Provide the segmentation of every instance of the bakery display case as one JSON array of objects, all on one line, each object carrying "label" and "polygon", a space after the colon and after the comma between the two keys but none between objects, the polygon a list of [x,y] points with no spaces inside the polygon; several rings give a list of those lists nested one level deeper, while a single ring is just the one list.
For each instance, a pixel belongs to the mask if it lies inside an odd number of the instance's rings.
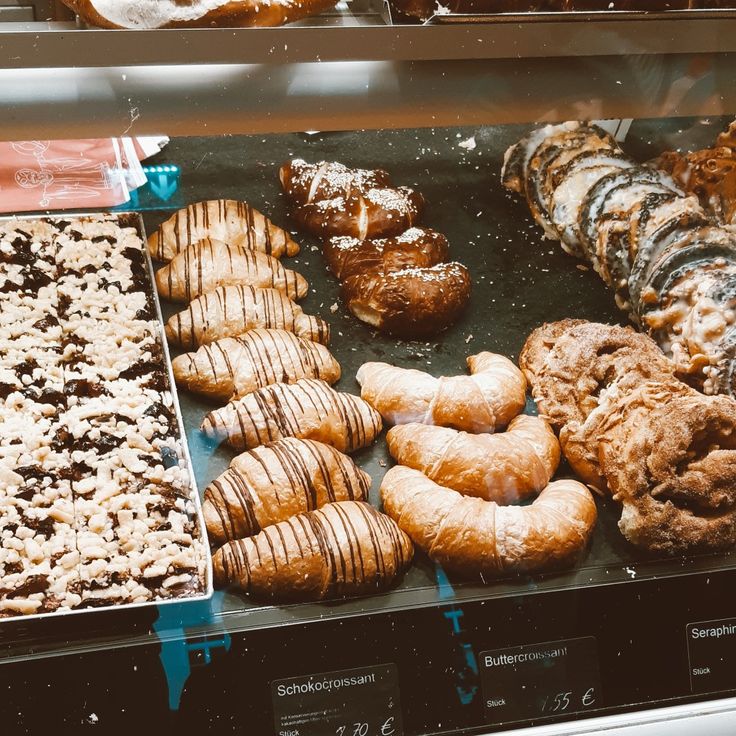
[{"label": "bakery display case", "polygon": [[[736,457],[733,134],[734,12],[726,3],[605,3],[503,3],[397,11],[398,3],[342,2],[280,27],[229,27],[219,14],[196,28],[185,18],[146,15],[149,4],[81,3],[36,3],[27,22],[0,23],[2,125],[0,187],[0,708],[11,734],[175,729],[280,735],[656,733],[731,733],[736,725],[733,675]],[[249,9],[226,23],[245,25],[262,11]]]}]

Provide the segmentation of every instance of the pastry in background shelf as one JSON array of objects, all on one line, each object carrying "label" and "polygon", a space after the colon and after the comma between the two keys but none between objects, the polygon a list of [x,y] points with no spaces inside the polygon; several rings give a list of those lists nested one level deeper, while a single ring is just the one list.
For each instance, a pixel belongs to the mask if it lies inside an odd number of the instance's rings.
[{"label": "pastry in background shelf", "polygon": [[466,359],[471,376],[435,377],[422,371],[401,368],[378,362],[365,363],[359,368],[356,379],[361,386],[361,396],[380,412],[384,420],[390,424],[424,423],[450,427],[469,432],[491,432],[504,427],[523,410],[526,400],[526,381],[521,371],[508,358],[489,352],[484,352]]},{"label": "pastry in background shelf", "polygon": [[262,288],[276,288],[295,300],[305,296],[309,287],[306,279],[295,271],[284,268],[276,258],[260,252],[234,247],[220,241],[205,239],[186,248],[156,272],[156,281],[159,294],[163,297],[175,301],[187,302],[221,286],[246,285]]},{"label": "pastry in background shelf", "polygon": [[265,2],[252,0],[188,0],[184,2],[177,0],[62,0],[88,24],[103,28],[147,29],[199,27],[206,28],[215,26],[228,27],[266,27],[282,25],[333,8],[336,0],[269,0]]},{"label": "pastry in background shelf", "polygon": [[313,600],[375,594],[391,586],[408,567],[414,554],[410,538],[401,531],[394,521],[368,504],[352,501],[329,504],[316,511],[310,511],[266,528],[255,536],[227,543],[213,555],[215,583],[220,587],[233,585],[258,598],[284,601]]},{"label": "pastry in background shelf", "polygon": [[224,242],[229,246],[259,251],[277,258],[296,255],[300,250],[299,246],[286,231],[276,226],[267,218],[245,202],[232,200],[210,200],[191,204],[176,212],[157,229],[148,239],[148,249],[155,260],[168,262],[190,245],[207,238]]},{"label": "pastry in background shelf", "polygon": [[520,415],[512,420],[505,432],[493,434],[471,434],[444,427],[419,424],[398,425],[390,429],[386,438],[390,454],[398,463],[420,471],[436,482],[461,493],[505,504],[523,500],[538,492],[548,484],[559,464],[560,452],[558,441],[546,422],[536,416]]},{"label": "pastry in background shelf", "polygon": [[293,384],[276,384],[258,390],[207,414],[201,424],[202,431],[212,439],[225,440],[233,447],[240,450],[252,448],[286,437],[293,437],[317,440],[333,446],[342,452],[349,453],[371,444],[382,429],[380,414],[359,397],[336,391],[323,381],[312,379],[303,379]]},{"label": "pastry in background shelf", "polygon": [[343,282],[341,293],[349,309],[357,318],[375,328],[397,336],[414,339],[430,336],[445,329],[457,320],[469,301],[471,290],[471,282],[468,270],[460,263],[450,262],[427,268],[409,268],[389,273],[369,272],[353,276]]},{"label": "pastry in background shelf", "polygon": [[314,235],[323,238],[340,235],[364,239],[396,235],[411,227],[418,221],[424,202],[420,194],[407,187],[394,187],[387,171],[379,170],[351,169],[340,163],[322,161],[312,165],[301,159],[295,159],[281,166],[279,175],[282,187],[292,206],[292,215],[302,228]]},{"label": "pastry in background shelf", "polygon": [[381,484],[381,497],[385,511],[431,559],[448,571],[466,577],[473,575],[492,576],[514,572],[539,572],[562,568],[574,564],[589,542],[597,517],[596,506],[591,494],[583,485],[573,480],[561,480],[550,483],[529,506],[505,506],[477,498],[466,496],[437,484],[418,471],[398,465],[388,471]]},{"label": "pastry in background shelf", "polygon": [[186,309],[172,316],[166,324],[166,334],[170,344],[190,349],[227,337],[235,337],[255,328],[281,329],[293,332],[296,336],[324,344],[329,344],[330,332],[329,324],[320,318],[303,313],[302,308],[277,289],[239,285],[219,287],[193,300]]},{"label": "pastry in background shelf", "polygon": [[213,545],[220,545],[230,540],[244,538],[256,534],[266,527],[301,513],[315,510],[329,503],[340,501],[367,501],[371,480],[369,475],[358,468],[350,458],[329,445],[309,440],[285,438],[238,455],[230,462],[230,467],[205,489],[203,511],[210,541]]},{"label": "pastry in background shelf", "polygon": [[[536,129],[507,151],[502,177],[506,187],[525,196],[535,220],[542,226],[547,237],[559,239],[567,253],[587,259],[605,282],[615,291],[616,300],[675,363],[677,373],[708,393],[736,393],[736,235],[728,227],[716,227],[695,196],[687,194],[667,172],[639,164],[625,156],[613,139],[597,127],[577,121]],[[732,182],[730,174],[722,179],[724,197]]]},{"label": "pastry in background shelf", "polygon": [[589,483],[602,492],[608,492],[623,506],[619,527],[626,539],[640,548],[673,554],[724,550],[736,545],[736,400],[726,396],[704,396],[675,378],[673,365],[663,357],[655,358],[651,341],[641,335],[632,340],[620,326],[569,323],[545,325],[530,336],[521,357],[541,410],[554,416],[564,454],[575,470]]},{"label": "pastry in background shelf", "polygon": [[347,236],[338,236],[330,238],[323,243],[322,251],[330,271],[341,281],[353,276],[368,272],[378,271],[386,273],[411,268],[421,268],[434,266],[447,260],[449,249],[446,237],[437,231],[421,227],[413,227],[394,237],[362,240],[358,238]]},{"label": "pastry in background shelf", "polygon": [[199,348],[196,352],[183,354],[173,359],[172,366],[177,384],[191,391],[211,398],[227,400],[240,397],[264,386],[280,382],[293,383],[303,378],[319,378],[331,384],[340,379],[340,365],[324,345],[297,337],[293,333],[282,330],[266,329],[254,329],[237,338],[225,338]]}]

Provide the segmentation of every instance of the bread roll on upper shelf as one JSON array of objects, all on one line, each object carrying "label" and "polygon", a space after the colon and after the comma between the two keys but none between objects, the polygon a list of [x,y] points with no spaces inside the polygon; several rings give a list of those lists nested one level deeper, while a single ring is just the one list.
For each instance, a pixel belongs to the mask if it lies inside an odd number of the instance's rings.
[{"label": "bread roll on upper shelf", "polygon": [[378,593],[393,584],[411,562],[413,549],[410,539],[391,519],[368,504],[351,501],[327,504],[320,509],[295,516],[265,529],[255,536],[227,543],[213,555],[214,578],[218,587],[233,585],[259,598],[284,601],[335,598]]},{"label": "bread roll on upper shelf", "polygon": [[173,359],[172,366],[177,384],[189,390],[212,398],[226,400],[240,397],[261,387],[276,383],[293,383],[303,378],[318,378],[333,384],[340,378],[340,366],[327,348],[320,344],[300,338],[285,330],[265,329],[254,329],[237,338],[225,338],[201,347],[195,352],[182,354]]},{"label": "bread roll on upper shelf", "polygon": [[351,459],[331,446],[315,441],[292,438],[284,438],[273,443],[256,448],[235,457],[226,471],[208,485],[204,492],[203,511],[210,541],[218,546],[230,540],[252,536],[268,526],[285,520],[297,514],[314,510],[332,502],[349,500],[367,501],[371,480],[369,475],[357,467]]},{"label": "bread roll on upper shelf", "polygon": [[384,420],[390,424],[403,424],[415,422],[445,426],[469,432],[492,432],[505,426],[524,408],[526,399],[526,381],[521,371],[508,358],[489,352],[484,352],[466,359],[472,376],[435,377],[421,371],[396,367],[385,363],[371,362],[363,364],[358,371],[357,380],[361,387],[361,396],[380,412]]},{"label": "bread roll on upper shelf", "polygon": [[462,493],[506,504],[525,499],[543,489],[551,479],[559,464],[560,452],[558,441],[545,421],[539,418],[520,414],[512,420],[505,432],[493,434],[470,434],[449,428],[419,424],[396,425],[387,434],[387,443],[392,457],[400,464],[419,470],[438,483]]},{"label": "bread roll on upper shelf", "polygon": [[597,517],[596,506],[591,494],[583,485],[573,480],[559,480],[548,485],[534,502],[526,506],[506,506],[461,494],[437,484],[418,471],[402,466],[397,466],[388,471],[381,484],[381,495],[384,509],[424,552],[447,571],[462,576],[483,575],[496,576],[509,572],[539,572],[573,565],[589,542]]}]

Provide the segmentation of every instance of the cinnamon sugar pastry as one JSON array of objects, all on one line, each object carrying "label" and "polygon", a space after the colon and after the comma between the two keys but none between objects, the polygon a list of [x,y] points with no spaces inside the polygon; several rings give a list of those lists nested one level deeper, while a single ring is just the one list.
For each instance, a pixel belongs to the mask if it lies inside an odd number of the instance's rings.
[{"label": "cinnamon sugar pastry", "polygon": [[329,345],[330,331],[329,324],[318,317],[305,314],[302,308],[277,289],[238,285],[217,288],[193,300],[186,309],[172,316],[166,324],[166,334],[170,344],[190,349],[227,337],[235,337],[253,329],[262,328],[287,330],[298,337]]},{"label": "cinnamon sugar pastry", "polygon": [[[727,396],[706,397],[675,378],[671,369],[642,371],[642,366],[652,357],[645,346],[638,361],[633,351],[624,352],[624,363],[617,362],[615,349],[606,355],[610,369],[599,391],[584,393],[584,403],[576,391],[557,392],[554,401],[568,401],[567,420],[561,423],[560,440],[564,454],[575,470],[589,483],[602,491],[608,490],[623,507],[619,528],[630,542],[645,549],[676,554],[696,550],[724,550],[736,544],[736,401]],[[543,383],[547,360],[570,349],[576,332],[580,338],[581,326],[555,331],[560,335],[550,350],[545,362],[530,375],[542,402],[549,399],[542,391],[550,390],[552,382]],[[602,346],[620,345],[620,328],[595,325],[592,333],[601,336],[608,328],[615,341],[598,340]],[[556,332],[547,326],[540,328],[548,334]],[[535,337],[528,344],[539,343]]]},{"label": "cinnamon sugar pastry", "polygon": [[569,566],[575,562],[589,542],[597,517],[596,505],[589,491],[581,484],[573,480],[560,480],[549,484],[532,504],[525,506],[506,506],[461,494],[437,484],[419,472],[406,467],[396,466],[388,471],[381,484],[381,495],[384,509],[424,552],[447,571],[463,576],[478,575],[494,576],[514,572],[537,572]]},{"label": "cinnamon sugar pastry", "polygon": [[277,288],[291,299],[299,299],[306,295],[308,287],[306,279],[295,271],[284,268],[278,260],[264,253],[230,246],[221,241],[204,239],[184,249],[167,264],[156,272],[156,283],[159,294],[169,300],[188,302],[220,286],[245,285],[262,288]]},{"label": "cinnamon sugar pastry", "polygon": [[276,226],[267,218],[245,202],[232,200],[210,200],[195,203],[177,211],[158,228],[148,239],[148,249],[153,259],[168,262],[190,245],[208,238],[221,241],[231,246],[262,252],[277,258],[296,255],[300,250],[299,246],[286,231]]},{"label": "cinnamon sugar pastry", "polygon": [[319,378],[333,384],[340,378],[340,365],[324,346],[298,337],[285,330],[265,329],[254,329],[237,338],[223,338],[192,353],[188,353],[175,357],[171,363],[177,384],[193,392],[216,399],[226,400],[242,396],[264,386],[279,382],[293,383],[302,378]]},{"label": "cinnamon sugar pastry", "polygon": [[310,164],[301,159],[295,159],[281,166],[279,174],[282,187],[293,207],[293,215],[302,228],[319,237],[343,235],[361,239],[383,237],[399,234],[416,224],[424,204],[422,196],[407,187],[394,187],[387,172],[382,170],[351,169],[337,162],[321,162]]},{"label": "cinnamon sugar pastry", "polygon": [[329,504],[316,511],[307,512],[266,528],[254,537],[229,542],[215,553],[213,559],[215,582],[218,587],[233,585],[258,598],[285,601],[326,599],[377,593],[393,584],[411,562],[413,549],[410,539],[391,519],[368,504],[352,501]]},{"label": "cinnamon sugar pastry", "polygon": [[258,2],[251,0],[189,0],[185,3],[178,0],[62,0],[88,24],[103,28],[149,29],[164,28],[227,26],[234,27],[262,26],[277,26],[319,13],[334,6],[334,0],[270,0]]},{"label": "cinnamon sugar pastry", "polygon": [[236,449],[248,449],[286,437],[293,437],[317,440],[333,446],[342,452],[349,453],[371,444],[382,429],[381,417],[368,403],[353,395],[336,391],[323,381],[312,379],[302,379],[293,384],[275,384],[258,390],[206,415],[201,425],[202,431],[210,438],[226,441]]},{"label": "cinnamon sugar pastry", "polygon": [[343,282],[342,295],[349,309],[357,318],[373,327],[397,336],[416,339],[434,334],[446,328],[457,320],[469,301],[471,289],[471,282],[468,270],[461,263],[451,262],[428,268],[409,268],[389,273],[370,272],[350,277]]},{"label": "cinnamon sugar pastry", "polygon": [[416,424],[398,425],[389,430],[386,437],[390,454],[400,464],[419,470],[436,482],[461,493],[506,504],[526,499],[546,486],[557,468],[560,457],[559,443],[545,421],[536,417],[519,414],[509,425],[506,432],[494,434],[470,434],[449,428]]},{"label": "cinnamon sugar pastry", "polygon": [[492,432],[505,426],[524,408],[526,399],[526,381],[520,370],[507,358],[490,352],[484,352],[466,359],[471,376],[435,377],[421,371],[396,367],[385,363],[371,362],[363,364],[358,371],[357,380],[361,387],[361,396],[380,412],[384,420],[390,424],[420,423],[441,425],[469,432]]},{"label": "cinnamon sugar pastry", "polygon": [[276,442],[262,446],[236,456],[230,463],[230,467],[204,490],[203,512],[210,542],[219,546],[230,540],[252,536],[268,526],[285,520],[300,513],[311,511],[336,501],[367,501],[371,478],[347,456],[328,445],[310,440],[285,438]]},{"label": "cinnamon sugar pastry", "polygon": [[364,240],[348,236],[338,236],[330,238],[324,242],[322,251],[330,271],[341,281],[359,274],[376,271],[387,273],[408,268],[419,268],[430,267],[443,262],[447,259],[449,248],[446,237],[437,231],[421,227],[412,227],[399,235],[389,238],[368,239]]}]

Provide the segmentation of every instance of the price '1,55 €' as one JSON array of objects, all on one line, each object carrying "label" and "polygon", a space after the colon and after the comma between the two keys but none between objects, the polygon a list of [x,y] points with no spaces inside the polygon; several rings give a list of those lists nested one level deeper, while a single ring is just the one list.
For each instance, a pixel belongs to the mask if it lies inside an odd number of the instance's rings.
[{"label": "price '1,55 \u20ac'", "polygon": [[572,704],[576,705],[575,710],[579,710],[581,705],[584,709],[592,706],[595,702],[595,688],[589,688],[580,698],[579,704],[575,701],[577,700],[572,691],[562,692],[547,696],[544,701],[542,712],[547,713],[562,713],[568,710]]},{"label": "price '1,55 \u20ac'", "polygon": [[335,736],[393,736],[397,733],[394,727],[395,719],[392,715],[384,721],[377,729],[371,729],[371,725],[366,722],[356,722],[349,724],[343,724],[338,726],[335,732]]}]

